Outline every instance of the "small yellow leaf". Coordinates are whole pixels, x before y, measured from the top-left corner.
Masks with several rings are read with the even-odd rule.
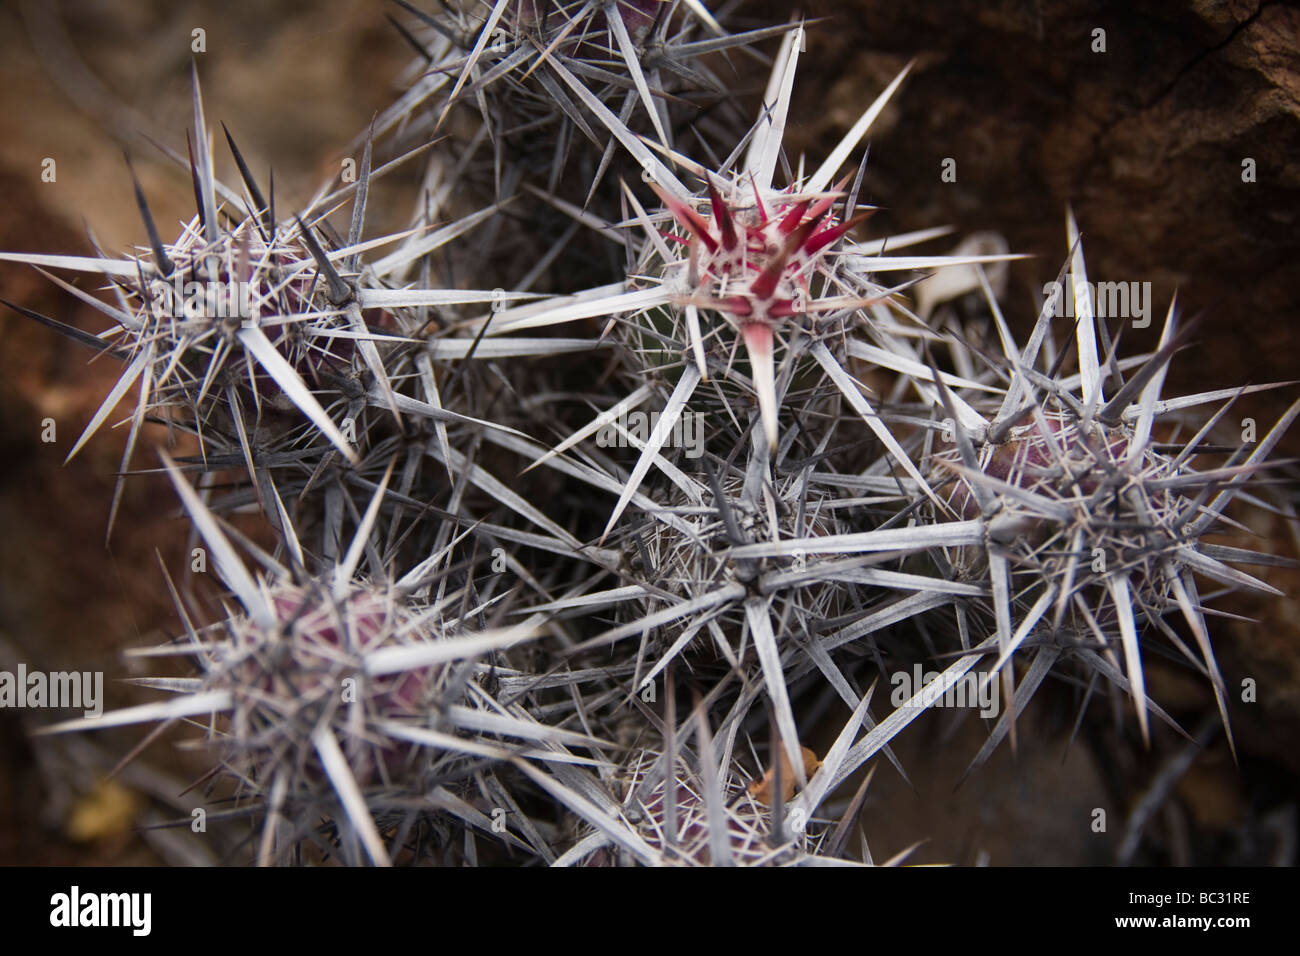
[[[100,781],[91,791],[83,795],[73,807],[65,824],[65,833],[68,839],[77,842],[89,842],[119,835],[127,831],[132,824],[138,811],[138,801],[135,794],[117,781],[105,779]]]

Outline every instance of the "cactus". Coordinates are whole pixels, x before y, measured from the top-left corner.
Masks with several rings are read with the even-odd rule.
[[[1170,304],[1156,353],[1131,362],[1100,352],[1096,335],[1102,330],[1086,294],[1087,274],[1077,228],[1072,214],[1067,222],[1071,253],[1066,265],[1080,314],[1075,327],[1079,374],[1065,377],[1059,367],[1037,369],[1043,345],[1063,358],[1067,348],[1047,342],[1057,300],[1048,297],[1026,350],[1018,352],[1004,324],[999,325],[1004,354],[997,359],[1009,381],[992,415],[957,399],[937,372],[933,377],[954,449],[933,451],[929,459],[937,484],[949,485],[937,525],[946,517],[983,518],[990,529],[983,541],[958,546],[951,557],[959,578],[989,576],[1000,670],[1007,694],[1014,694],[1014,673],[1006,664],[1021,647],[1037,647],[1041,678],[1057,657],[1073,657],[1131,694],[1143,739],[1148,738],[1150,701],[1145,693],[1139,623],[1144,620],[1169,636],[1178,650],[1211,681],[1230,747],[1233,741],[1225,702],[1226,688],[1213,652],[1204,604],[1192,572],[1226,585],[1275,591],[1232,564],[1275,564],[1270,554],[1216,545],[1206,539],[1226,527],[1224,511],[1243,492],[1246,481],[1273,466],[1267,457],[1300,410],[1298,402],[1252,450],[1240,446],[1222,466],[1196,469],[1192,463],[1215,453],[1207,443],[1215,424],[1239,396],[1267,385],[1164,399],[1160,394],[1169,363],[1188,343],[1195,324],[1179,325],[1175,304]],[[1195,653],[1159,621],[1171,615],[1181,618],[1194,638]],[[1206,423],[1186,423],[1186,410],[1221,401],[1225,406]],[[1166,427],[1180,423],[1196,429],[1184,439]],[[1032,687],[1007,714],[1012,722]]]
[[[1022,349],[1001,314],[1011,253],[998,235],[974,234],[948,254],[898,254],[947,230],[855,239],[874,209],[861,202],[868,135],[909,74],[898,73],[811,171],[787,156],[786,128],[808,28],[799,22],[730,32],[694,1],[444,3],[436,14],[398,0],[403,19],[389,17],[421,56],[411,86],[355,140],[362,157],[355,183],[328,183],[297,213],[281,220],[227,131],[243,194],[217,180],[196,69],[189,171],[198,209],[173,242],[163,242],[139,183],[134,186],[148,246],[114,259],[5,253],[5,259],[108,279],[107,300],[50,277],[114,324],[95,336],[16,305],[16,309],[123,363],[124,372],[72,450],[76,455],[132,387],[139,393],[122,469],[127,476],[146,420],[165,420],[197,453],[159,452],[191,527],[213,557],[223,590],[238,603],[199,627],[205,601],[173,589],[185,635],[135,656],[186,660],[193,674],[134,679],[172,698],[44,728],[51,733],[192,720],[203,728],[207,799],[225,801],[231,861],[563,865],[834,865],[874,862],[866,843],[851,838],[880,757],[906,778],[894,739],[967,676],[1001,689],[1007,701],[970,767],[983,765],[1048,676],[1127,694],[1144,744],[1154,717],[1178,727],[1147,690],[1142,655],[1167,642],[1211,683],[1230,743],[1225,691],[1198,582],[1269,590],[1237,566],[1284,560],[1215,542],[1235,507],[1262,504],[1271,456],[1300,402],[1258,443],[1208,467],[1213,431],[1237,396],[1269,385],[1163,399],[1165,371],[1196,330],[1171,308],[1155,352],[1123,358],[1107,324],[1085,308],[1064,342],[1049,300]],[[368,199],[392,169],[425,163],[409,230],[366,237]],[[780,40],[761,103],[746,114],[719,74],[715,54],[758,60],[763,42]],[[942,662],[938,679],[873,712],[874,688],[917,660]],[[1086,288],[1082,245],[1071,213],[1064,281]],[[809,747],[832,707],[849,714],[822,755]],[[345,236],[328,217],[349,209]]]

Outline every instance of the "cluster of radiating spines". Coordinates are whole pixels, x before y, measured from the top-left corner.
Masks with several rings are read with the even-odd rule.
[[[319,193],[304,211],[282,222],[227,132],[227,138],[245,187],[242,196],[217,179],[196,75],[194,85],[195,133],[188,168],[195,186],[197,213],[173,242],[163,242],[139,184],[135,192],[149,240],[148,250],[121,258],[4,254],[4,258],[43,267],[102,275],[111,285],[107,302],[55,277],[51,279],[109,318],[113,326],[95,336],[17,306],[23,313],[123,362],[123,373],[70,452],[71,458],[108,419],[120,400],[134,388],[139,396],[120,472],[127,475],[143,424],[152,419],[193,435],[199,450],[183,462],[213,473],[226,472],[223,510],[258,504],[282,533],[286,520],[324,532],[311,546],[333,559],[351,497],[372,490],[396,453],[403,457],[393,493],[406,499],[385,512],[415,514],[428,505],[423,486],[441,476],[440,495],[466,460],[452,449],[460,437],[493,428],[508,431],[502,411],[515,403],[478,400],[501,395],[482,376],[509,385],[511,379],[492,364],[523,349],[532,354],[564,354],[582,346],[567,340],[542,345],[530,340],[501,349],[450,333],[457,308],[512,301],[515,292],[436,288],[428,257],[491,216],[492,208],[435,228],[430,215],[405,233],[363,240],[366,200],[374,177],[368,139],[355,183]],[[353,212],[346,239],[335,234],[324,215],[350,198]],[[471,355],[482,360],[471,372],[460,367]],[[496,421],[473,417],[483,407]]]
[[[765,592],[777,590],[791,576],[780,572],[804,571],[804,563],[797,560],[772,562],[773,568],[765,568],[762,562],[733,561],[729,550],[748,543],[838,533],[842,528],[836,497],[808,487],[808,473],[789,472],[777,475],[777,485],[764,488],[759,477],[746,484],[744,475],[729,469],[721,480],[710,473],[708,484],[686,491],[675,489],[647,525],[625,535],[622,547],[627,565],[638,564],[646,582],[679,595],[693,597],[723,581],[734,581]],[[826,582],[810,572],[805,579],[790,580],[792,585],[813,587]],[[812,599],[825,612],[831,610],[822,600]],[[668,515],[680,520],[664,521]]]
[[[174,694],[171,699],[50,727],[45,732],[95,729],[203,717],[204,744],[217,760],[209,782],[232,781],[233,808],[222,815],[260,819],[259,862],[278,862],[305,841],[319,843],[324,832],[344,861],[386,864],[401,854],[415,818],[439,816],[490,841],[531,855],[536,850],[513,829],[499,827],[486,793],[518,812],[514,799],[504,796],[502,780],[542,773],[531,765],[595,763],[569,748],[594,748],[600,742],[582,732],[541,723],[528,706],[530,692],[508,686],[545,621],[538,614],[504,627],[483,627],[484,622],[499,619],[511,593],[434,562],[390,583],[367,583],[357,571],[373,527],[365,522],[339,565],[298,582],[289,567],[271,562],[265,577],[247,571],[221,524],[169,460],[168,470],[221,578],[243,608],[218,624],[196,629],[186,608],[177,608],[188,630],[183,638],[137,656],[189,658],[199,674],[192,678],[141,678],[133,682]]]
[[[670,296],[666,305],[641,311],[617,325],[621,338],[636,355],[629,363],[647,370],[659,369],[676,381],[687,352],[705,382],[711,373],[725,381],[743,377],[742,395],[752,396],[759,406],[765,437],[772,448],[777,440],[775,352],[779,334],[784,354],[798,359],[811,345],[852,325],[855,312],[872,301],[854,295],[833,295],[835,258],[829,254],[851,229],[870,216],[870,211],[853,216],[851,203],[840,220],[833,213],[849,181],[847,177],[822,197],[790,191],[768,195],[767,203],[742,179],[723,184],[722,192],[705,172],[710,214],[707,218],[657,185],[651,184],[675,222],[676,229],[650,234],[636,274],[651,277]],[[792,378],[781,381],[783,392],[804,386]],[[737,346],[742,342],[745,352],[738,365]]]
[[[1036,658],[1010,716],[1019,711],[1059,656],[1084,661],[1085,669],[1132,695],[1144,739],[1148,734],[1148,710],[1169,719],[1146,695],[1141,644],[1161,634],[1212,683],[1226,725],[1225,687],[1211,645],[1197,577],[1230,587],[1274,590],[1232,565],[1278,563],[1267,554],[1216,545],[1208,537],[1227,528],[1224,509],[1245,490],[1245,483],[1268,465],[1267,457],[1300,410],[1299,402],[1260,441],[1217,446],[1213,431],[1239,396],[1267,385],[1164,398],[1161,393],[1169,361],[1189,342],[1194,326],[1180,327],[1171,304],[1156,352],[1125,359],[1117,354],[1106,325],[1093,314],[1079,234],[1071,216],[1068,230],[1072,252],[1056,283],[1070,282],[1079,315],[1070,321],[1073,342],[1052,342],[1055,299],[1046,300],[1028,345],[1018,350],[991,295],[988,302],[1004,352],[995,358],[984,353],[1006,384],[995,406],[932,370],[934,419],[926,470],[942,501],[933,526],[945,549],[942,564],[954,578],[987,580],[990,630],[997,640],[996,663],[1008,694],[1015,690],[1012,660],[1023,650]],[[1216,413],[1189,423],[1189,409],[1222,402]],[[1067,375],[1061,367],[1073,348],[1079,372]],[[1190,643],[1173,629],[1181,621]]]
[[[796,863],[807,855],[818,853],[829,832],[823,826],[811,840],[806,828],[774,830],[770,792],[758,782],[746,784],[738,771],[716,767],[711,775],[680,756],[669,775],[662,752],[639,750],[617,776],[615,794],[627,832],[624,839],[636,849],[624,848],[600,831],[576,843],[570,858],[586,866],[614,866],[621,856],[640,865],[721,866],[764,866]],[[815,758],[806,761],[805,774],[810,777],[817,767]],[[793,795],[793,783],[787,764],[786,779],[791,782],[784,799]]]
[[[521,180],[552,193],[570,192],[574,169],[581,169],[581,187],[571,199],[589,204],[610,168],[621,165],[616,146],[602,130],[603,117],[611,117],[667,147],[688,128],[707,133],[741,124],[734,102],[737,64],[727,56],[757,57],[753,45],[792,29],[789,24],[730,34],[701,3],[664,0],[500,0],[449,5],[430,12],[403,0],[395,2],[415,20],[389,18],[418,53],[409,90],[377,120],[380,132],[402,125],[405,134],[424,137],[440,129],[458,107],[470,120],[458,162],[468,170],[480,155],[499,196],[509,196]]]
[[[899,592],[931,592],[933,578],[896,569],[909,547],[894,541],[884,553],[871,553],[871,535],[854,534],[865,524],[847,519],[865,500],[846,496],[835,485],[836,473],[812,467],[781,469],[770,475],[756,468],[738,468],[719,463],[723,476],[708,472],[700,483],[672,489],[665,499],[621,535],[620,587],[590,594],[570,604],[593,606],[603,592],[616,617],[616,626],[593,639],[594,644],[640,638],[638,684],[654,680],[681,655],[702,672],[716,671],[716,663],[777,687],[782,670],[787,677],[810,663],[797,648],[826,645],[827,652],[850,642],[841,632],[860,622],[870,609],[892,604]],[[738,557],[737,549],[785,541],[814,542],[809,552],[795,548],[769,557]],[[977,586],[952,581],[946,586],[977,596]],[[869,643],[872,629],[865,626],[856,635]],[[839,552],[850,541],[848,557]],[[816,653],[819,664],[830,658]]]
[[[631,189],[625,190],[628,215],[621,231],[609,222],[596,226],[631,243],[635,252],[627,279],[555,300],[504,309],[468,326],[489,338],[583,320],[603,320],[623,344],[624,381],[641,380],[632,391],[552,449],[558,455],[586,441],[619,416],[644,403],[662,404],[656,427],[638,446],[641,452],[607,525],[608,534],[686,414],[705,413],[709,428],[761,434],[770,453],[777,453],[783,421],[792,428],[794,415],[783,415],[786,397],[801,403],[839,396],[886,448],[895,465],[924,487],[922,475],[847,369],[851,360],[873,360],[881,349],[860,340],[873,336],[906,358],[893,357],[890,368],[925,368],[902,330],[909,319],[901,304],[886,301],[889,292],[876,275],[1002,260],[1007,256],[883,256],[887,241],[891,248],[933,237],[932,231],[874,243],[849,242],[861,176],[846,197],[847,179],[834,180],[904,77],[902,73],[872,103],[819,168],[784,187],[774,187],[803,33],[798,27],[783,41],[760,120],[721,166],[714,170],[670,150],[667,159],[699,180],[699,192],[693,192],[617,117],[604,117],[610,132],[640,165],[665,207],[649,214]]]
[[[760,759],[748,728],[764,723],[760,691],[747,687],[724,706],[707,705],[701,690],[716,698],[717,688],[708,683],[696,689],[693,705],[680,717],[672,669],[663,676],[662,713],[653,715],[659,745],[647,748],[642,740],[634,741],[614,772],[605,774],[599,784],[580,787],[590,800],[577,814],[585,822],[558,862],[562,865],[610,866],[622,864],[696,866],[837,865],[874,862],[864,836],[852,840],[874,771],[862,775],[850,797],[832,808],[830,799],[882,748],[892,734],[869,717],[872,690],[852,698],[852,715],[823,757],[778,732],[769,708],[767,715],[771,745],[765,759]],[[911,853],[911,847],[885,865],[899,862]],[[856,861],[846,859],[847,852],[860,853]],[[726,714],[713,726],[714,714]]]
[[[587,568],[567,596],[533,607],[538,611],[586,620],[589,637],[568,652],[585,667],[611,660],[631,662],[627,689],[642,693],[676,663],[718,682],[718,704],[751,687],[771,701],[784,737],[798,739],[798,695],[816,695],[828,682],[849,709],[859,704],[852,684],[865,658],[883,667],[891,629],[927,613],[984,596],[984,583],[936,577],[916,555],[931,547],[928,532],[890,519],[908,502],[895,477],[839,472],[827,451],[835,429],[828,428],[816,447],[783,446],[774,459],[746,436],[733,434],[730,456],[693,459],[684,448],[665,449],[659,466],[672,484],[630,492],[618,464],[595,457],[540,454],[536,461],[597,492],[622,493],[637,515],[604,543],[618,546],[609,557],[601,548],[580,556]]]
[[[778,404],[823,388],[862,401],[845,368],[861,349],[869,354],[866,340],[889,340],[908,313],[894,288],[884,287],[876,277],[903,270],[959,268],[973,261],[995,261],[1006,256],[875,257],[866,253],[900,247],[927,235],[898,237],[869,244],[848,241],[849,231],[870,217],[874,209],[858,212],[859,179],[848,193],[852,173],[827,189],[819,181],[761,194],[751,176],[736,173],[724,184],[703,170],[707,188],[707,212],[697,211],[695,200],[684,202],[651,183],[677,227],[645,242],[637,274],[655,278],[669,305],[640,312],[617,326],[644,369],[679,368],[687,353],[705,382],[712,374],[728,382],[737,378],[759,412],[768,447],[775,448],[781,430]]]

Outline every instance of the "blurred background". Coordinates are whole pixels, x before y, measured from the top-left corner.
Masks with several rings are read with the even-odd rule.
[[[1126,350],[1150,348],[1175,289],[1184,314],[1207,313],[1199,343],[1173,362],[1167,394],[1298,378],[1300,254],[1300,9],[1283,3],[1172,1],[1142,4],[1041,0],[899,4],[885,0],[809,0],[809,53],[801,62],[789,142],[817,157],[908,60],[916,67],[872,134],[865,200],[884,207],[869,227],[873,236],[937,225],[1001,232],[1012,250],[1035,256],[1012,268],[1007,310],[1022,331],[1065,256],[1065,206],[1075,208],[1093,281],[1151,281],[1153,328],[1126,333]],[[193,213],[190,180],[144,137],[182,152],[190,117],[191,31],[204,29],[206,51],[197,55],[208,122],[218,134],[217,175],[234,178],[218,125],[224,120],[258,177],[274,166],[277,204],[298,206],[336,173],[356,134],[398,95],[412,55],[384,15],[410,16],[379,0],[5,0],[0,22],[0,250],[89,255],[145,243],[122,151],[128,151],[165,237]],[[885,766],[873,781],[862,825],[877,861],[928,835],[913,860],[1035,864],[1110,863],[1295,864],[1300,772],[1300,614],[1294,570],[1260,570],[1286,598],[1232,597],[1218,605],[1241,617],[1216,621],[1215,646],[1230,689],[1256,679],[1258,700],[1231,706],[1240,759],[1235,766],[1218,732],[1195,759],[1173,735],[1157,736],[1151,753],[1088,722],[1070,747],[1073,713],[1053,710],[1050,694],[1034,699],[1017,755],[1004,746],[984,769],[957,786],[985,731],[974,721],[918,720],[896,748],[914,787]],[[125,430],[105,428],[65,467],[63,457],[118,376],[112,363],[4,309],[0,327],[0,669],[103,670],[108,708],[145,699],[117,679],[134,673],[121,651],[166,640],[179,628],[159,566],[183,564],[186,532],[165,479],[147,475],[129,480],[110,546],[103,537]],[[188,788],[206,765],[166,738],[108,782],[105,774],[146,735],[140,728],[34,741],[27,732],[56,715],[0,709],[0,864],[218,863],[172,831],[141,828],[189,815]],[[95,332],[105,321],[30,268],[0,263],[0,297]],[[1151,693],[1193,734],[1213,710],[1213,697],[1197,676],[1152,660]],[[788,3],[707,4],[735,29],[785,20]],[[1295,398],[1295,387],[1243,398],[1232,414],[1256,418],[1261,436]],[[1256,515],[1248,532],[1268,538],[1273,552],[1296,557],[1296,528]],[[1091,832],[1090,809],[1110,807],[1108,832]],[[1124,833],[1140,824],[1145,839],[1125,858]],[[41,443],[41,420],[55,418],[60,441]],[[1296,457],[1300,431],[1292,431],[1278,457]],[[956,160],[956,182],[940,180],[944,159]],[[44,159],[56,160],[56,181],[41,181]],[[1254,182],[1243,181],[1243,161],[1253,160]],[[765,69],[753,63],[755,90]]]

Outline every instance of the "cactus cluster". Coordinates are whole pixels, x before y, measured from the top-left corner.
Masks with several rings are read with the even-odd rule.
[[[443,0],[434,11],[398,0],[390,18],[419,54],[409,89],[359,137],[356,181],[326,184],[308,206],[281,218],[226,131],[241,183],[219,181],[196,69],[189,173],[197,212],[172,242],[164,241],[136,184],[147,244],[117,258],[4,253],[41,269],[111,323],[97,336],[14,306],[123,365],[123,374],[71,452],[83,447],[132,388],[139,394],[121,473],[129,476],[149,421],[169,428],[161,460],[234,608],[204,624],[174,590],[185,633],[138,656],[189,660],[192,676],[136,679],[168,699],[48,729],[59,732],[188,721],[213,765],[202,785],[233,831],[231,860],[269,863],[812,865],[874,862],[855,830],[876,759],[905,773],[890,741],[968,674],[1006,695],[973,767],[1015,733],[1016,717],[1049,676],[1122,701],[1146,739],[1152,716],[1178,727],[1146,690],[1143,654],[1170,647],[1213,687],[1231,741],[1203,585],[1269,589],[1238,566],[1281,560],[1214,541],[1239,505],[1267,507],[1269,457],[1300,403],[1257,443],[1224,449],[1214,437],[1241,389],[1165,398],[1166,369],[1194,332],[1171,305],[1156,352],[1124,356],[1114,327],[1090,312],[1081,239],[1068,212],[1062,284],[1076,288],[1080,315],[1063,321],[1049,298],[1023,345],[1003,320],[1005,250],[912,254],[946,231],[866,237],[866,137],[908,73],[863,100],[858,120],[810,171],[784,144],[800,56],[817,30],[796,22],[732,31],[696,0]],[[367,198],[398,169],[423,169],[411,229],[367,237]],[[940,676],[895,706],[872,689],[920,659],[941,663]],[[822,756],[808,749],[812,719],[837,707],[849,715]],[[107,294],[96,297],[53,273],[102,276]],[[768,63],[751,105],[732,89]],[[447,261],[468,283],[441,279]],[[329,220],[347,209],[346,234]]]

